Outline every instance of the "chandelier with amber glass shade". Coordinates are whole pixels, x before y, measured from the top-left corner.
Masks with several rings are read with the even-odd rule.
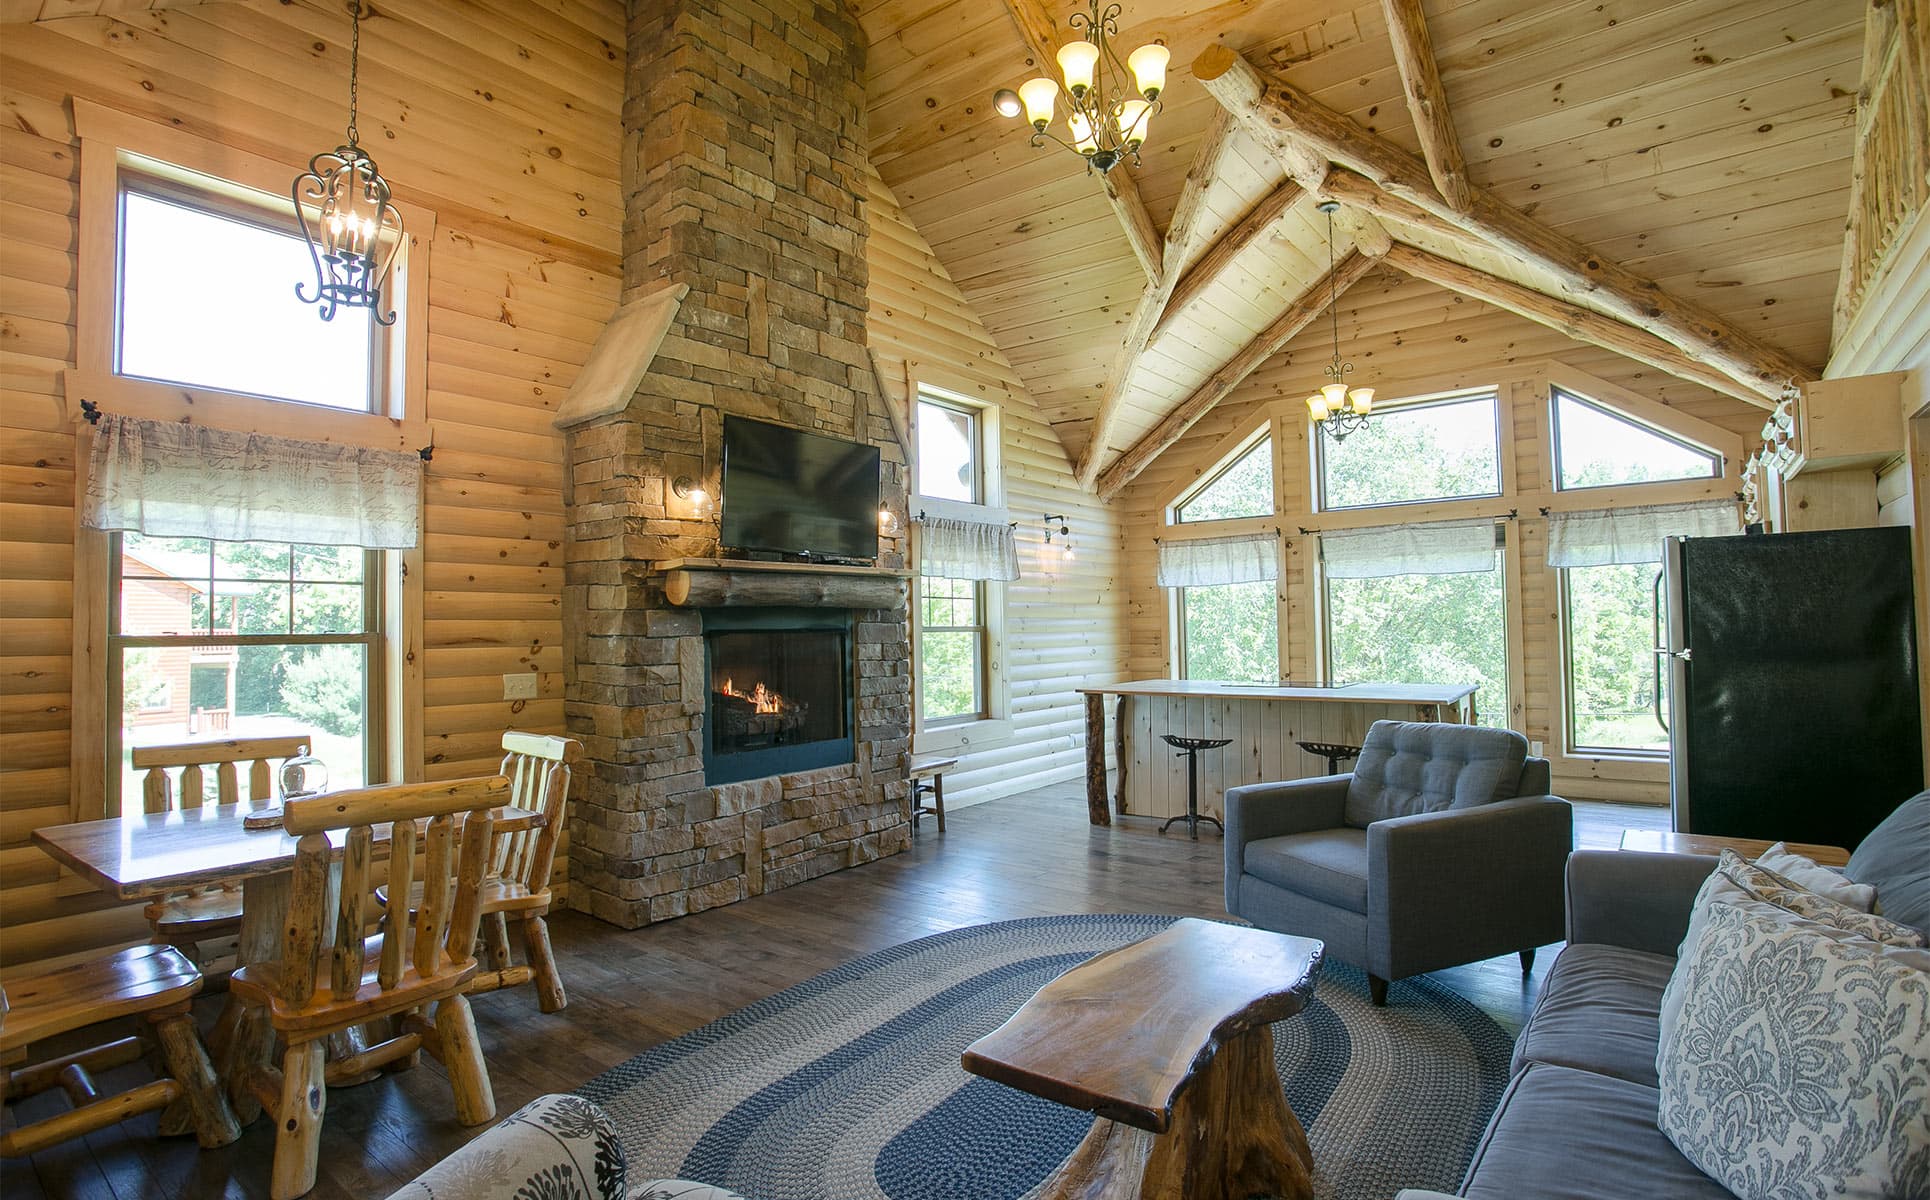
[[[1089,11],[1072,13],[1068,22],[1079,35],[1056,52],[1062,81],[1042,75],[1023,83],[1018,90],[1000,89],[993,98],[996,111],[1009,118],[1023,114],[1032,128],[1031,144],[1038,147],[1049,140],[1082,156],[1090,168],[1104,174],[1129,157],[1137,164],[1139,151],[1147,138],[1152,117],[1160,111],[1159,97],[1164,88],[1169,51],[1156,41],[1139,47],[1121,64],[1110,45],[1118,34],[1119,3],[1111,3],[1101,9],[1099,0],[1089,0]],[[1065,137],[1052,130],[1061,100],[1066,106]]]

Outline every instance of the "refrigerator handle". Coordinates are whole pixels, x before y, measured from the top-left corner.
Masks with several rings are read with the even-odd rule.
[[[1653,603],[1652,610],[1654,657],[1654,674],[1653,701],[1656,719],[1666,734],[1672,732],[1663,709],[1664,664],[1670,653],[1663,636],[1662,621],[1664,571],[1658,568],[1653,584]]]

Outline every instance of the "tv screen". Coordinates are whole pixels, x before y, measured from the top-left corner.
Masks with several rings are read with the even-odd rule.
[[[878,553],[878,512],[880,500],[880,451],[872,446],[727,414],[724,418],[720,541],[727,552],[770,553],[875,563]]]

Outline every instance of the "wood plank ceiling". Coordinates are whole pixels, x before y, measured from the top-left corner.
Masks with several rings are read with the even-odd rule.
[[[1825,362],[1847,204],[1864,5],[1823,0],[1427,0],[1422,8],[1471,183],[1815,369]],[[871,49],[869,91],[873,162],[1009,358],[1074,458],[1082,457],[1124,333],[1148,280],[1097,182],[1064,150],[1030,148],[1020,125],[991,111],[990,93],[1038,73],[1007,5],[986,0],[860,0]],[[1205,130],[1221,108],[1186,68],[1209,45],[1219,43],[1406,150],[1419,151],[1380,0],[1123,0],[1122,51],[1157,37],[1173,52],[1168,93],[1136,175],[1139,192],[1159,228],[1166,230]],[[1328,266],[1326,220],[1301,198],[1222,274],[1167,320],[1132,369],[1099,466],[1129,449],[1280,316]],[[1206,197],[1200,248],[1230,228],[1287,178],[1279,159],[1239,131]],[[1390,223],[1395,237],[1543,293],[1562,294],[1550,275],[1501,254]],[[1672,386],[1671,403],[1734,426],[1750,420],[1746,404],[1693,384]],[[1392,265],[1377,265],[1365,281],[1381,293],[1412,294]],[[1300,394],[1322,381],[1305,355],[1281,388]],[[1046,0],[1046,11],[1060,20],[1083,2]],[[1343,221],[1334,250],[1343,259],[1354,242]]]

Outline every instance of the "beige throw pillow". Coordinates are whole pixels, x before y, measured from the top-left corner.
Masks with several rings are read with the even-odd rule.
[[[1808,857],[1790,852],[1785,843],[1777,842],[1754,860],[1754,865],[1775,873],[1806,889],[1866,913],[1874,910],[1876,890],[1873,886],[1851,882],[1840,873],[1819,865]]]

